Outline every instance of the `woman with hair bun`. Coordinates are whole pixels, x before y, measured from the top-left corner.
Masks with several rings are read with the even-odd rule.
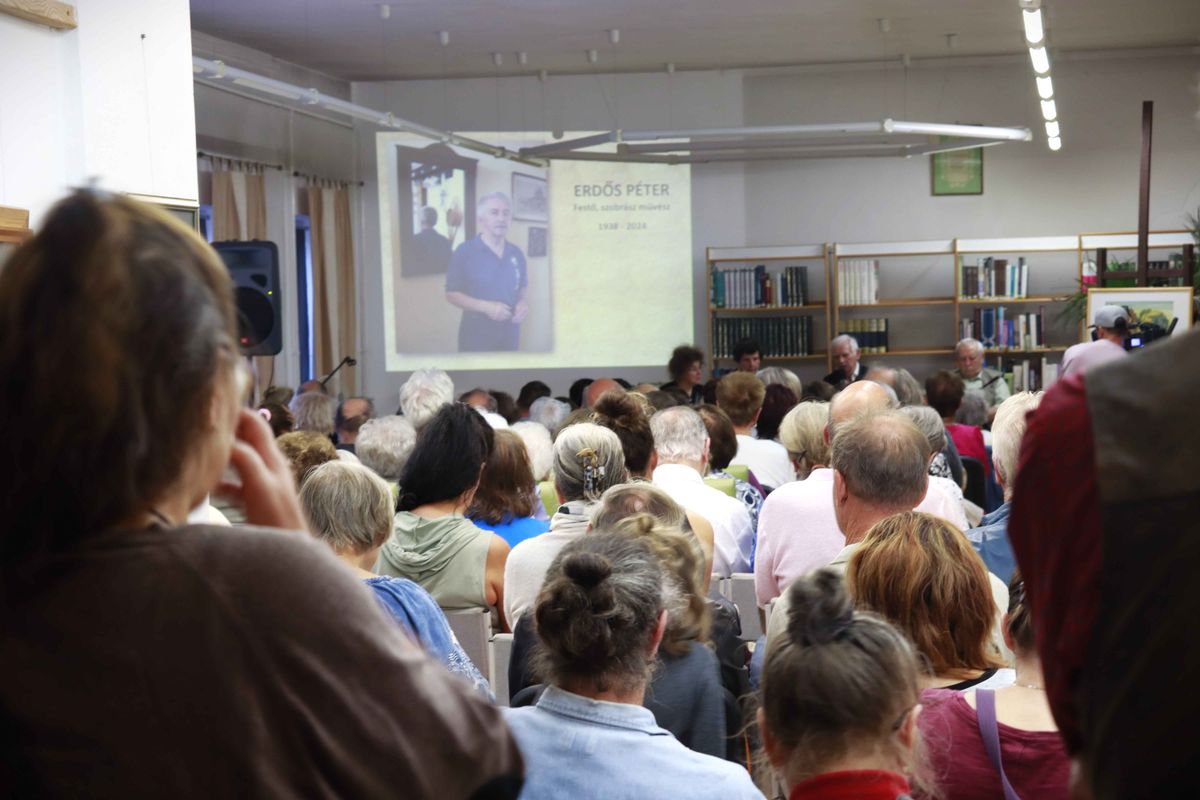
[[[768,652],[762,679],[759,721],[766,755],[778,776],[786,784],[789,800],[819,800],[854,797],[863,800],[903,800],[911,795],[909,779],[919,788],[928,786],[921,760],[917,721],[921,688],[919,656],[903,634],[875,614],[855,610],[841,575],[825,568],[791,583],[786,630]]]
[[[533,614],[541,646],[537,659],[549,685],[535,706],[502,710],[525,756],[526,782],[521,796],[527,800],[557,799],[687,797],[693,800],[736,800],[762,797],[745,770],[735,764],[687,749],[661,727],[643,703],[649,678],[668,625],[663,570],[658,559],[639,539],[616,532],[593,532],[568,544],[552,563]]]
[[[459,403],[444,405],[422,429],[400,479],[400,493],[392,536],[381,550],[376,570],[379,574],[407,578],[424,587],[443,609],[492,608],[496,630],[508,630],[503,611],[505,563],[510,549],[502,537],[479,528],[465,516],[479,487],[480,477],[493,449],[494,433],[480,414],[469,406]]]

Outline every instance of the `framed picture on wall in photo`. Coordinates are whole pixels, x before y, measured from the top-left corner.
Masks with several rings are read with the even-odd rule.
[[[931,173],[931,192],[934,196],[979,195],[983,194],[983,148],[972,148],[934,154],[930,155]]]
[[[1172,335],[1180,335],[1190,329],[1193,317],[1193,288],[1189,286],[1175,287],[1090,288],[1087,292],[1087,324],[1092,324],[1098,309],[1105,305],[1115,305],[1123,307],[1129,312],[1131,325],[1155,325],[1170,331]]]
[[[547,228],[536,226],[530,226],[528,233],[528,245],[526,255],[531,258],[545,257],[548,253],[547,236]]]
[[[512,219],[533,222],[549,222],[549,202],[547,182],[545,178],[513,172],[512,177]]]

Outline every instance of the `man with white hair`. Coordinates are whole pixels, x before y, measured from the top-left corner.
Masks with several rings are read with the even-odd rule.
[[[868,368],[866,364],[860,361],[860,349],[857,340],[848,334],[841,334],[830,341],[830,350],[834,367],[833,371],[824,378],[825,382],[837,388],[853,383],[865,377]]]
[[[552,437],[556,435],[560,427],[571,411],[570,406],[564,402],[552,397],[543,397],[534,401],[530,407],[529,417],[531,421],[539,423],[548,430]]]
[[[335,399],[325,394],[314,392],[305,392],[294,397],[291,404],[291,408],[295,421],[294,431],[312,431],[328,436],[332,436],[335,429],[335,414],[337,403]]]
[[[415,445],[417,436],[415,428],[407,418],[395,414],[366,421],[359,430],[356,445],[357,454],[362,464],[393,485],[397,484],[405,464]]]
[[[1037,409],[1043,396],[1042,392],[1021,392],[1006,399],[997,410],[992,426],[992,460],[997,481],[1004,492],[1004,504],[983,517],[979,527],[967,531],[966,536],[983,560],[988,569],[1002,581],[1008,582],[1016,566],[1014,554],[1009,540],[1007,528],[1012,497],[1017,475],[1021,441],[1024,436],[1029,414]]]
[[[652,481],[687,511],[698,514],[711,524],[714,534],[713,575],[726,577],[735,572],[749,572],[754,546],[754,530],[747,507],[738,500],[704,483],[703,478],[707,471],[709,439],[706,427],[698,412],[687,406],[677,406],[657,412],[650,422],[658,462],[652,473]]]
[[[433,418],[442,406],[452,403],[454,398],[454,385],[448,374],[440,369],[417,369],[401,387],[399,393],[400,410],[418,432]]]
[[[512,351],[518,349],[521,323],[528,314],[528,278],[525,254],[506,238],[512,215],[510,198],[504,192],[491,192],[478,199],[476,220],[478,235],[460,245],[451,258],[445,281],[445,295],[448,302],[463,310],[458,336],[459,352]]]
[[[956,369],[952,371],[962,378],[965,392],[975,391],[981,393],[987,403],[989,409],[993,409],[1011,395],[1010,389],[1002,373],[996,370],[983,366],[984,354],[984,345],[974,338],[964,338],[957,343],[955,350]]]

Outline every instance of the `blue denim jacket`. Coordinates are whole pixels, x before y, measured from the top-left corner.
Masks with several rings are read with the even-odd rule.
[[[526,765],[526,782],[520,797],[524,800],[591,800],[640,800],[664,797],[685,797],[691,800],[763,800],[746,771],[737,764],[689,750],[665,730],[657,726],[653,713],[642,706],[593,700],[549,686],[534,707],[501,709],[522,751]]]
[[[994,511],[983,516],[980,526],[967,531],[966,536],[981,557],[989,571],[998,577],[1007,585],[1016,567],[1015,557],[1007,533],[1007,526],[1010,504],[1006,502]]]

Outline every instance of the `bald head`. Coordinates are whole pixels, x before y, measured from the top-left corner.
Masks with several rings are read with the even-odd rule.
[[[829,406],[829,434],[831,441],[841,425],[863,416],[895,409],[898,405],[894,392],[890,392],[887,387],[873,381],[864,381],[854,382],[834,396]]]
[[[612,389],[618,389],[623,388],[615,380],[608,378],[602,378],[594,381],[589,384],[585,392],[585,403],[586,407],[590,408],[594,407],[602,394]]]

